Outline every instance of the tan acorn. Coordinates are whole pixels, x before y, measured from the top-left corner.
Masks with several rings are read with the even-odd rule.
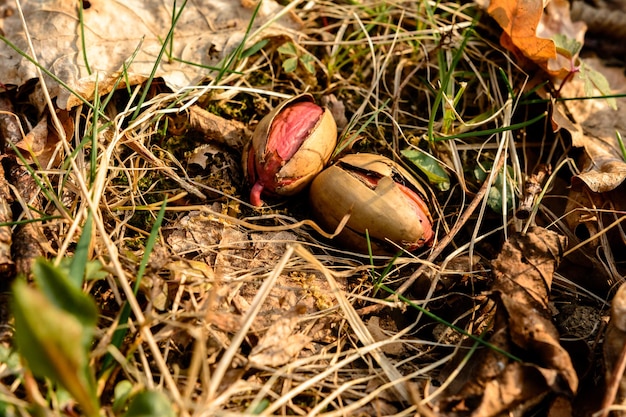
[[[244,148],[243,157],[244,174],[251,185],[250,200],[253,205],[260,206],[264,203],[261,198],[262,194],[287,196],[296,194],[309,184],[328,162],[337,142],[337,126],[330,111],[317,105],[310,94],[302,94],[283,102],[261,120],[255,130],[251,139]]]
[[[426,200],[426,193],[422,186],[403,168],[391,160],[380,155],[363,153],[345,156],[319,174],[312,183],[309,196],[314,217],[321,226],[330,232],[335,230],[346,214],[351,214],[342,231],[336,238],[344,247],[361,252],[367,252],[366,230],[375,253],[388,253],[398,251],[390,242],[410,252],[432,244],[434,238],[433,221]]]

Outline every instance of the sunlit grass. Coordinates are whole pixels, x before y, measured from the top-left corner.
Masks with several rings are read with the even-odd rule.
[[[526,133],[547,123],[548,112],[519,117],[530,106],[546,103],[525,89],[527,77],[514,61],[485,38],[479,14],[473,7],[451,3],[372,2],[291,2],[282,16],[293,14],[302,22],[300,37],[258,38],[261,1],[256,3],[240,44],[213,67],[204,83],[171,91],[155,80],[163,59],[198,66],[173,55],[176,26],[188,2],[174,2],[170,26],[148,79],[140,86],[130,85],[129,70],[142,45],[126,60],[110,94],[102,95],[97,81],[93,100],[81,97],[51,71],[2,36],[1,40],[82,101],[70,114],[75,128],[59,147],[58,165],[40,166],[11,143],[11,151],[28,172],[45,204],[41,208],[22,203],[22,217],[1,226],[37,225],[49,239],[44,253],[58,263],[72,255],[80,260],[73,268],[85,270],[87,260],[99,260],[108,275],[82,285],[101,307],[95,341],[89,358],[98,378],[98,391],[105,415],[122,415],[126,405],[123,389],[161,391],[180,416],[206,416],[235,414],[340,416],[372,413],[372,401],[391,397],[392,415],[415,415],[421,405],[414,402],[407,385],[436,378],[457,350],[465,350],[464,364],[479,349],[493,349],[512,362],[520,358],[488,342],[483,328],[478,333],[465,319],[485,302],[483,281],[487,279],[489,250],[513,230],[527,230],[532,221],[520,222],[511,216],[529,170],[520,148],[526,149]],[[282,99],[306,91],[319,100],[332,93],[344,106],[347,120],[332,158],[353,152],[380,152],[408,168],[428,190],[438,240],[418,254],[400,252],[387,256],[358,253],[334,246],[332,231],[324,231],[309,218],[306,195],[258,211],[248,204],[245,180],[238,176],[225,192],[222,173],[240,171],[240,150],[189,128],[188,114],[192,107],[223,109],[223,115],[240,115],[250,129]],[[284,336],[284,346],[295,333],[311,340],[279,366],[250,362],[250,354],[278,320],[288,318],[293,328]],[[25,416],[34,415],[24,401],[24,391],[35,397],[58,389],[50,383],[23,379],[25,368],[9,369],[0,365],[0,401]],[[531,145],[551,156],[558,169],[568,166],[550,144],[538,137]],[[189,159],[199,144],[208,146],[208,168],[201,169]],[[428,332],[437,323],[452,329],[459,339],[439,340]],[[475,310],[455,311],[454,298],[460,294],[473,302]],[[503,193],[500,213],[488,205],[491,190]],[[540,216],[545,194],[540,194],[531,218]],[[440,187],[429,179],[445,177],[446,187]],[[455,317],[444,320],[432,305]],[[372,317],[380,318],[386,326],[372,324]],[[405,158],[415,151],[427,158]],[[87,52],[81,51],[88,71]],[[80,17],[81,40],[85,29]]]

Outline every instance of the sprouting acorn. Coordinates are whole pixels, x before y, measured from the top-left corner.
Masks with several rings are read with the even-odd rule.
[[[413,251],[432,244],[434,237],[433,222],[427,203],[425,190],[404,168],[384,156],[374,154],[362,153],[345,156],[319,174],[312,183],[309,196],[313,214],[319,224],[330,232],[334,231],[346,215],[350,216],[342,231],[336,238],[344,247],[362,252],[367,252],[366,230],[374,253],[388,253],[398,250],[390,242],[408,251]]]
[[[253,205],[262,207],[263,203],[261,196],[265,194],[287,196],[296,194],[309,184],[328,162],[337,142],[337,126],[330,111],[317,105],[310,94],[301,94],[283,102],[261,120],[255,130],[251,139],[244,148],[243,157],[244,174],[251,185],[250,200]]]

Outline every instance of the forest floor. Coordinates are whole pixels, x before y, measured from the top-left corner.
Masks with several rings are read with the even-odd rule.
[[[601,415],[626,400],[621,384],[626,358],[625,290],[617,292],[625,273],[626,165],[625,64],[614,56],[625,37],[596,24],[604,9],[553,0],[547,5],[505,0],[483,2],[337,1],[216,1],[209,5],[149,0],[134,9],[117,2],[0,2],[0,131],[1,137],[0,198],[0,416],[234,416],[243,415],[398,416]],[[338,129],[320,128],[321,140],[332,144],[326,165],[338,168],[324,184],[290,196],[264,191],[261,206],[254,204],[254,183],[268,169],[260,155],[269,155],[263,118],[305,93],[331,115]],[[392,164],[393,175],[347,164],[346,154],[384,155]],[[386,184],[420,194],[410,205],[378,191]],[[414,217],[423,219],[410,241],[389,238],[406,231]],[[347,173],[361,182],[328,199]],[[272,172],[264,181],[266,191],[277,184]],[[626,15],[616,2],[610,16]],[[308,159],[300,171],[324,162]]]

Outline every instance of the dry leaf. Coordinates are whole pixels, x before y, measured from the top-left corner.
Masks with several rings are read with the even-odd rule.
[[[555,75],[560,78],[566,77],[569,73],[576,71],[578,65],[577,58],[585,39],[586,25],[582,22],[572,22],[570,14],[570,2],[567,0],[548,0],[537,29],[537,37],[551,39],[555,44],[556,50],[556,59],[548,61],[548,73]]]
[[[626,362],[626,284],[622,284],[616,293],[611,303],[611,318],[605,334],[603,350],[605,370],[606,374],[607,388],[604,399],[603,408],[608,407],[613,404],[626,405],[626,377],[624,374],[624,369]],[[622,417],[626,415],[626,411],[616,412],[613,415]]]
[[[170,232],[167,241],[174,252],[178,254],[193,253],[213,267],[216,273],[228,277],[237,272],[245,271],[258,267],[263,268],[272,267],[284,253],[288,243],[297,241],[297,235],[289,231],[267,232],[249,232],[200,211],[193,211],[169,227]],[[221,212],[223,208],[219,203],[215,203],[212,208],[216,212]]]
[[[45,248],[49,248],[49,243],[47,239],[44,235],[41,227],[36,227],[36,223],[26,223],[16,227],[13,233],[13,238],[12,253],[16,268],[16,273],[30,276],[32,264],[36,258],[43,256],[46,252]],[[13,163],[9,173],[9,183],[14,184],[15,190],[19,195],[23,201],[28,201],[32,207],[31,214],[33,218],[39,218],[42,211],[42,200],[39,187],[27,169],[23,166]]]
[[[244,143],[251,134],[243,123],[235,120],[228,120],[213,114],[195,105],[189,108],[189,124],[190,129],[197,131],[205,135],[208,142],[214,142],[226,145],[234,149],[239,150],[243,149]]]
[[[444,406],[449,410],[476,404],[475,408],[465,410],[473,416],[495,416],[507,410],[523,411],[534,405],[550,392],[568,395],[575,393],[578,386],[578,379],[568,353],[559,345],[559,334],[551,320],[552,313],[548,303],[553,274],[559,262],[566,242],[560,235],[542,228],[535,227],[526,234],[513,235],[503,247],[497,259],[493,261],[494,283],[492,287],[496,303],[493,334],[487,341],[503,350],[521,356],[522,362],[514,361],[491,349],[483,349],[471,360],[472,365],[464,368],[458,384],[452,384],[449,397],[444,400]]]
[[[614,189],[626,179],[626,163],[616,136],[617,131],[626,141],[626,98],[620,98],[616,100],[617,110],[613,109],[607,101],[602,99],[582,100],[570,100],[556,106],[567,106],[567,111],[574,119],[574,125],[563,120],[563,116],[559,119],[572,135],[572,146],[581,147],[585,149],[585,158],[579,162],[581,173],[575,177],[584,183],[594,192],[606,192]],[[621,68],[607,68],[598,60],[587,59],[586,63],[605,75],[610,85],[620,88],[615,93],[626,93],[626,78]],[[586,97],[584,81],[574,79],[563,86],[561,96],[565,98],[575,98]]]
[[[395,325],[390,320],[387,324],[393,327],[386,333],[381,326],[381,318],[377,316],[372,316],[366,323],[367,328],[375,342],[390,340],[390,334],[394,334],[398,331]],[[389,343],[381,346],[381,351],[386,354],[396,356],[400,356],[405,353],[405,349],[401,341],[398,341],[393,343]]]
[[[501,44],[513,52],[520,53],[545,69],[548,69],[548,61],[556,59],[556,48],[553,41],[548,39],[538,38],[536,33],[543,11],[544,6],[542,0],[491,0],[487,11],[503,29]]]
[[[19,140],[20,136],[19,123],[16,117],[11,116],[14,109],[10,100],[2,94],[0,97],[0,136],[2,145],[8,146],[8,143],[14,143]],[[12,235],[11,226],[6,225],[0,227],[0,276],[5,279],[12,278],[15,273],[15,266],[11,257]],[[8,223],[13,221],[13,213],[11,206],[13,199],[5,174],[4,166],[0,163],[0,223]]]
[[[299,315],[292,313],[278,319],[263,334],[259,342],[252,350],[248,358],[253,366],[264,367],[278,367],[287,363],[298,355],[311,340],[310,336],[299,332]]]
[[[584,23],[573,23],[570,18],[569,9],[569,3],[565,0],[546,0],[546,4],[541,0],[492,0],[487,9],[488,13],[502,28],[501,44],[519,56],[532,61],[552,76],[562,79],[570,73],[575,71],[576,59],[584,38],[585,27]]]
[[[86,8],[83,12],[85,56],[81,42],[77,2],[58,0],[44,1],[22,0],[21,4],[39,63],[84,97],[90,100],[97,81],[99,94],[105,94],[111,90],[126,64],[128,79],[131,84],[140,84],[150,75],[172,23],[172,3],[153,0],[129,3],[125,1],[113,0],[83,2]],[[210,73],[208,67],[215,67],[241,43],[254,12],[254,8],[246,8],[239,1],[215,0],[208,2],[188,2],[176,25],[171,46],[158,67],[156,77],[162,77],[173,90],[198,83]],[[0,70],[3,84],[22,86],[28,80],[39,77],[34,66],[4,43],[0,43]],[[19,13],[14,13],[2,20],[1,33],[21,50],[29,52]],[[46,75],[46,83],[60,108],[69,109],[81,101]],[[253,25],[253,30],[259,27],[277,14],[281,8],[274,0],[264,0]],[[285,36],[296,24],[285,17],[263,32],[262,36]],[[127,62],[139,47],[139,51],[132,63]],[[249,46],[260,39],[249,39]],[[189,65],[184,62],[191,62],[199,65]]]

